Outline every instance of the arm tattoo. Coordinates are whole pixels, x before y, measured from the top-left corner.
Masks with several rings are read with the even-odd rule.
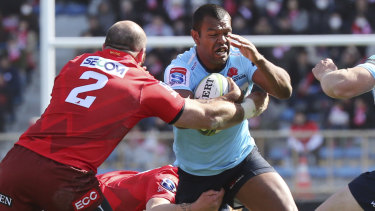
[[[189,203],[184,203],[180,204],[181,209],[184,211],[192,211],[191,208],[191,204]]]

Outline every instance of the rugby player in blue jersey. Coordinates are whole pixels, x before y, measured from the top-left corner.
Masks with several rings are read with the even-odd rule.
[[[205,135],[194,129],[185,129],[174,127],[174,150],[176,157],[175,165],[179,167],[178,172],[180,180],[176,197],[176,203],[190,203],[196,200],[202,192],[212,189],[219,190],[222,186],[226,191],[223,202],[231,205],[235,198],[250,210],[298,210],[287,184],[266,160],[260,154],[254,140],[250,135],[248,122],[245,118],[241,123],[210,136]],[[268,104],[268,94],[279,99],[288,99],[291,95],[292,89],[289,75],[284,69],[275,65],[262,56],[253,44],[241,36],[232,34],[231,18],[226,10],[216,4],[207,4],[198,8],[194,13],[191,34],[195,42],[194,46],[187,51],[177,56],[166,69],[164,78],[165,82],[184,97],[192,97],[196,87],[202,79],[211,73],[218,73],[232,78],[235,82],[245,93],[251,91],[255,83],[266,92],[253,92],[244,100],[245,107],[252,103],[256,104],[257,111],[248,113],[245,117],[249,118],[260,114]]]

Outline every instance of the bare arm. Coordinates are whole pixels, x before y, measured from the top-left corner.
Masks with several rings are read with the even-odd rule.
[[[246,39],[238,35],[230,34],[229,37],[236,42],[231,42],[231,45],[240,49],[241,53],[255,64],[259,68],[254,74],[252,80],[258,85],[271,95],[277,98],[282,99],[286,99],[290,97],[292,92],[292,89],[290,77],[286,70],[280,67],[275,65],[269,61],[261,55],[253,44]]]
[[[337,67],[331,59],[326,59],[320,61],[312,70],[314,75],[320,82],[324,93],[333,98],[346,99],[357,96],[366,92],[372,89],[375,85],[375,80],[372,76],[370,72],[364,68],[360,67],[356,67],[344,69],[338,69]]]
[[[146,205],[146,211],[216,211],[219,209],[224,194],[224,190],[223,189],[220,191],[216,191],[210,190],[202,193],[200,197],[194,202],[190,204],[172,204],[167,200],[163,198],[153,198],[148,201]]]
[[[181,128],[202,129],[224,129],[230,127],[239,123],[243,120],[244,116],[244,111],[240,104],[233,103],[241,97],[241,92],[238,86],[234,83],[232,79],[227,79],[230,85],[230,89],[229,93],[223,96],[216,98],[207,100],[193,99],[188,98],[193,96],[192,92],[185,90],[177,90],[181,95],[182,97],[186,97],[184,110],[181,116],[174,125]]]
[[[235,125],[241,122],[246,118],[251,118],[245,115],[250,112],[254,114],[251,116],[258,116],[267,108],[269,100],[268,94],[263,92],[253,92],[247,97],[253,101],[254,105],[254,111],[245,112],[243,105],[233,102],[240,96],[241,92],[237,85],[231,79],[229,80],[231,92],[232,92],[234,88],[235,96],[230,96],[230,92],[226,95],[213,99],[207,100],[189,99],[193,94],[192,92],[185,90],[176,90],[182,97],[188,97],[185,102],[185,107],[181,116],[174,125],[181,128],[204,129],[224,129]]]

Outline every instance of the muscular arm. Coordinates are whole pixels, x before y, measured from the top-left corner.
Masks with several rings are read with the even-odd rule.
[[[237,100],[241,93],[240,89],[236,86],[232,80],[230,80],[231,87],[232,90],[226,95],[216,98],[208,100],[190,99],[193,95],[192,91],[182,90],[176,90],[181,96],[186,98],[184,110],[181,116],[174,125],[181,128],[202,129],[224,129],[235,125],[243,121],[244,117],[244,111],[240,104],[237,104],[232,101]]]
[[[312,70],[314,75],[320,82],[324,93],[333,98],[344,99],[350,98],[364,93],[372,89],[375,85],[375,80],[369,71],[362,67],[356,67],[344,69],[338,69],[331,59],[326,59],[320,61]]]
[[[238,35],[230,34],[229,37],[236,42],[231,41],[231,45],[240,49],[241,53],[250,60],[257,66],[258,70],[254,74],[252,80],[258,85],[263,88],[266,92],[275,97],[281,99],[286,99],[290,97],[292,93],[292,89],[290,77],[286,70],[280,67],[275,65],[269,61],[261,55],[253,44],[244,38]]]
[[[148,201],[146,205],[146,211],[214,211],[218,210],[218,209],[221,204],[222,198],[224,194],[224,190],[223,189],[220,191],[216,191],[210,190],[203,193],[201,195],[196,201],[190,204],[172,204],[167,200],[163,198],[153,198]]]
[[[258,59],[252,62],[259,68],[254,74],[252,80],[258,85],[271,95],[279,99],[286,99],[290,97],[292,92],[291,80],[289,74],[282,68],[273,64],[262,56]]]
[[[176,90],[181,96],[187,98],[185,104],[185,108],[181,116],[178,120],[174,125],[181,128],[204,129],[224,129],[235,125],[239,123],[248,117],[244,117],[244,107],[241,106],[241,104],[234,103],[229,100],[227,95],[218,98],[207,100],[190,99],[193,95],[192,91],[182,90]],[[261,114],[268,106],[269,100],[268,94],[263,92],[253,92],[246,98],[250,98],[254,102],[255,108],[253,116],[257,116]],[[230,85],[237,87],[239,92],[239,88],[235,85]],[[230,83],[234,83],[231,79]],[[229,97],[233,100],[234,98]]]
[[[327,95],[333,98],[345,99],[354,97],[362,94],[372,89],[375,84],[375,80],[367,70],[361,67],[353,67],[355,68],[341,69],[330,72],[326,74],[322,77],[320,82],[323,90]]]

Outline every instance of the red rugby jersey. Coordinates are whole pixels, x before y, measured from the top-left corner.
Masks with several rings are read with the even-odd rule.
[[[163,198],[175,204],[175,197],[178,181],[177,168],[169,165],[148,171],[138,173],[133,171],[119,171],[111,172],[97,176],[102,191],[114,211],[141,211],[146,209],[147,202],[152,198]]]
[[[178,117],[184,105],[184,99],[166,85],[157,80],[141,67],[136,62],[132,56],[126,53],[110,49],[89,54],[84,54],[77,57],[66,64],[55,79],[51,101],[39,120],[24,133],[16,144],[21,145],[41,155],[61,163],[77,167],[81,169],[95,171],[110,154],[127,133],[138,121],[145,117],[156,116],[167,122],[172,122]]]

